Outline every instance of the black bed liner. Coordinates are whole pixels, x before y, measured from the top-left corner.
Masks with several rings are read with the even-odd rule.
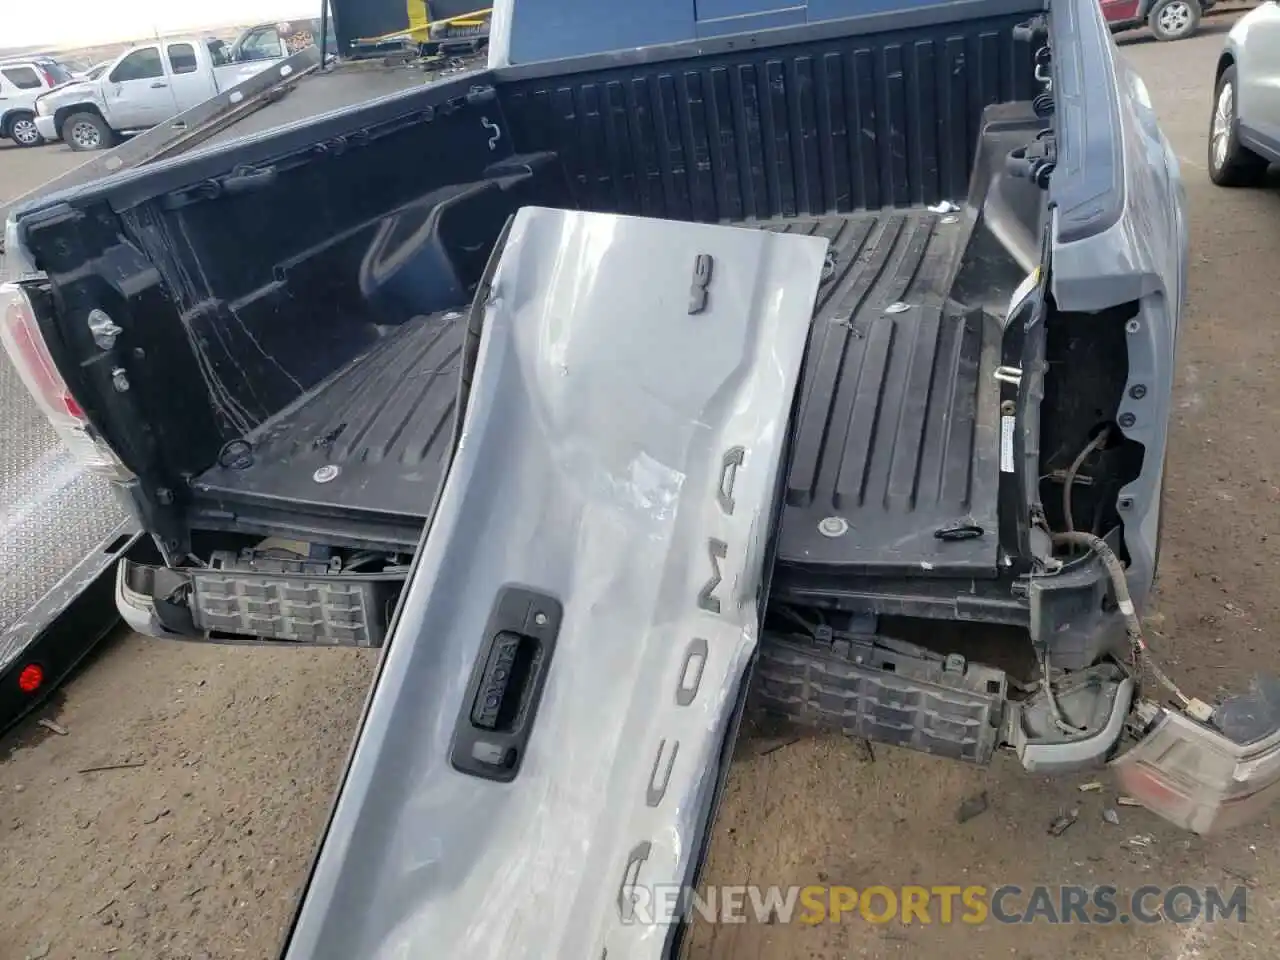
[[[256,511],[283,510],[313,512],[317,517],[298,529],[324,529],[323,516],[377,525],[380,530],[364,534],[389,546],[413,547],[432,503],[448,458],[463,329],[456,313],[440,313],[411,320],[383,337],[374,347],[289,408],[267,421],[247,437],[253,451],[246,464],[234,448],[224,451],[222,462],[199,476],[191,486],[201,500],[250,521]],[[263,512],[262,526],[271,526],[268,514]]]
[[[947,297],[973,225],[971,212],[941,215],[918,207],[756,223],[764,229],[826,236],[831,242],[831,262],[820,291],[801,387],[802,399],[792,452],[778,552],[780,565],[879,577],[913,575],[989,578],[997,575],[996,515],[998,436],[994,425],[999,329],[997,322]],[[191,484],[197,507],[216,528],[219,515],[239,528],[256,527],[265,533],[316,534],[317,539],[410,548],[416,542],[446,462],[461,340],[457,312],[416,318],[381,338],[375,347],[247,437],[253,451],[247,460],[232,449]],[[980,424],[978,410],[990,410],[990,423]]]
[[[1000,328],[996,321],[948,297],[972,228],[972,211],[943,214],[912,208],[765,224],[770,229],[830,237],[833,259],[821,289],[807,356],[778,549],[780,564],[841,569],[861,574],[990,577],[997,576],[998,390],[992,374],[999,361]]]

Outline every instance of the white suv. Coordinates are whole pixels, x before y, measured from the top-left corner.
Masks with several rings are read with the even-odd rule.
[[[12,139],[20,146],[34,146],[44,142],[35,124],[34,100],[40,95],[54,87],[72,80],[70,73],[57,61],[44,57],[0,61],[0,137]]]
[[[1216,184],[1224,186],[1252,186],[1264,183],[1269,163],[1280,163],[1280,2],[1266,0],[1234,24],[1218,62],[1209,143],[1209,175]]]

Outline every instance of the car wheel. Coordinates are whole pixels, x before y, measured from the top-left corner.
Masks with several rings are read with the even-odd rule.
[[[71,115],[64,121],[60,131],[62,139],[75,151],[90,151],[110,148],[114,141],[114,133],[102,117],[92,113],[85,112]]]
[[[1259,184],[1264,178],[1268,165],[1267,161],[1239,143],[1236,92],[1238,88],[1236,67],[1234,63],[1224,71],[1218,81],[1214,97],[1209,140],[1208,163],[1210,178],[1216,184],[1223,186],[1247,186]]]
[[[1201,9],[1198,0],[1161,0],[1151,10],[1148,19],[1149,27],[1158,40],[1167,41],[1181,39],[1192,35],[1198,27],[1201,16]]]
[[[17,144],[23,147],[32,147],[43,143],[43,138],[36,127],[34,116],[27,114],[22,114],[10,119],[8,126],[8,134]]]

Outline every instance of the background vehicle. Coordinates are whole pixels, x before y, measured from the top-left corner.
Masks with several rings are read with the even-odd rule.
[[[1280,162],[1280,6],[1273,0],[1267,0],[1236,23],[1229,34],[1217,67],[1214,103],[1210,124],[1209,173],[1215,183],[1225,186],[1257,185],[1264,180],[1269,164]]]
[[[1112,30],[1125,30],[1146,25],[1157,39],[1164,41],[1182,39],[1193,35],[1198,28],[1203,13],[1210,9],[1217,0],[1099,0],[1104,14]]]
[[[35,99],[35,126],[43,139],[63,139],[75,150],[99,150],[111,146],[119,135],[129,134],[155,126],[207,100],[280,59],[263,58],[246,63],[230,62],[220,41],[197,38],[173,38],[138,46],[121,54],[96,80],[68,84]]]
[[[35,100],[49,90],[72,79],[71,75],[58,61],[44,57],[0,61],[0,137],[11,139],[21,146],[35,146],[44,141],[36,126]]]

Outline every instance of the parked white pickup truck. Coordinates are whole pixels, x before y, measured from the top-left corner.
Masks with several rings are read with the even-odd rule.
[[[65,84],[36,99],[36,127],[45,140],[63,139],[76,151],[99,150],[112,146],[119,136],[138,132],[166,121],[264,69],[282,58],[266,58],[245,62],[231,62],[222,41],[200,38],[174,38],[131,48],[120,56],[94,80]]]

